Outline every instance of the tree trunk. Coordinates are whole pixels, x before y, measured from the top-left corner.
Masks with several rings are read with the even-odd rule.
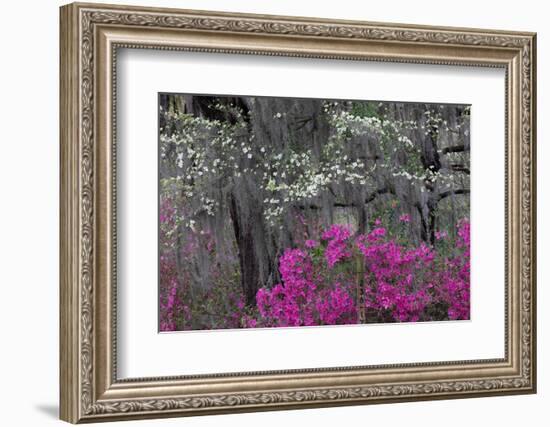
[[[230,195],[229,211],[237,245],[241,277],[241,285],[245,299],[246,306],[256,306],[256,295],[259,289],[264,286],[270,286],[272,283],[274,266],[264,238],[265,234],[261,231],[262,223],[258,217],[258,212],[253,210],[251,216],[244,214],[240,208],[238,198],[233,194]]]

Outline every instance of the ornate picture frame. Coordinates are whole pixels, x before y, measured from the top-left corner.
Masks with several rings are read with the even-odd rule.
[[[76,3],[61,7],[60,118],[61,155],[60,252],[60,418],[71,423],[285,409],[529,393],[536,392],[536,35],[532,33],[345,21]],[[117,248],[116,219],[116,61],[119,48],[170,50],[238,54],[462,66],[498,67],[505,70],[506,139],[505,182],[505,327],[504,358],[499,359],[295,370],[127,379],[117,379],[116,288]]]

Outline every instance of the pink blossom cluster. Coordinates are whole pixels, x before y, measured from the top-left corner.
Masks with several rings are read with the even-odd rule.
[[[181,323],[189,320],[190,314],[189,307],[183,303],[184,298],[182,292],[183,291],[177,276],[175,259],[172,254],[164,252],[160,254],[159,264],[161,281],[160,292],[159,311],[160,315],[159,324],[159,328],[161,332],[174,331],[181,328]]]
[[[189,309],[182,301],[178,294],[178,283],[176,280],[172,280],[167,296],[165,301],[160,300],[160,311],[161,315],[160,322],[160,331],[165,332],[178,330],[178,324],[177,320],[179,316],[184,316],[185,318],[189,318]]]
[[[440,279],[442,286],[437,291],[439,297],[449,305],[448,312],[449,319],[456,320],[468,319],[470,312],[470,223],[463,219],[459,224],[458,229],[456,246],[460,250],[461,255],[451,258],[445,260],[445,265],[440,274]]]
[[[368,311],[372,313],[373,311],[384,319],[388,317],[395,321],[416,321],[421,320],[422,314],[427,305],[431,302],[430,289],[434,287],[430,273],[433,269],[434,252],[424,244],[412,249],[407,249],[392,240],[384,240],[385,229],[377,228],[367,235],[359,236],[356,241],[356,245],[363,256],[365,279],[365,305]]]
[[[315,282],[319,283],[321,278],[318,273],[314,273],[312,258],[306,251],[299,249],[287,249],[280,259],[280,272],[283,283],[276,285],[270,290],[263,288],[257,292],[257,303],[261,326],[309,326],[323,324],[332,324],[355,323],[355,309],[353,301],[347,291],[338,283],[328,287],[324,286],[318,287]],[[346,236],[346,232],[333,235],[335,239]],[[335,258],[331,258],[326,260],[330,264]],[[333,250],[338,254],[338,249],[333,245]]]
[[[351,256],[351,252],[348,246],[348,241],[351,236],[351,230],[345,226],[335,224],[322,234],[322,239],[328,241],[328,244],[325,251],[325,255],[329,268],[332,268],[338,262]]]
[[[282,282],[269,289],[261,288],[257,293],[258,318],[254,325],[273,326],[289,326],[357,323],[360,318],[366,322],[408,322],[449,319],[456,320],[468,319],[470,310],[470,238],[469,221],[463,220],[459,225],[457,236],[457,253],[451,257],[438,256],[435,250],[423,243],[416,247],[407,247],[388,237],[386,229],[379,224],[370,233],[353,236],[348,226],[334,224],[322,234],[323,260],[316,260],[314,249],[318,247],[318,243],[307,239],[303,249],[287,249],[279,261]],[[446,233],[440,233],[440,239],[446,238]]]

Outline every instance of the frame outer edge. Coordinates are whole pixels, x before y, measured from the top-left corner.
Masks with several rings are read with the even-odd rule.
[[[78,78],[79,69],[78,58],[78,29],[77,8],[73,5],[60,6],[60,37],[59,41],[60,55],[59,71],[60,75],[59,87],[60,117],[59,128],[60,138],[60,243],[60,287],[59,291],[60,311],[59,338],[60,352],[59,356],[60,366],[60,395],[59,418],[70,423],[79,422],[79,357],[79,281],[78,276],[79,266],[78,233],[79,227],[78,214],[79,210],[78,203],[78,147],[79,97]]]
[[[94,69],[88,69],[88,59],[94,67],[94,37],[84,31],[91,22],[88,18],[81,21],[81,12],[86,8],[102,14],[109,11],[131,13],[127,18],[132,25],[151,25],[147,15],[139,22],[132,21],[135,12],[147,13],[157,11],[173,14],[197,13],[193,17],[202,29],[219,31],[255,32],[256,27],[233,27],[241,15],[250,24],[262,24],[261,32],[280,35],[284,30],[274,25],[269,19],[282,19],[292,34],[305,37],[314,36],[328,39],[363,38],[362,26],[372,26],[376,23],[357,23],[358,28],[347,28],[350,32],[334,34],[326,24],[313,18],[269,17],[258,15],[235,14],[78,3],[60,7],[61,28],[60,37],[60,162],[61,166],[60,231],[60,418],[72,423],[174,416],[284,409],[371,403],[391,402],[494,395],[534,393],[536,389],[536,308],[535,304],[536,264],[536,132],[536,35],[532,33],[514,33],[467,29],[462,35],[459,28],[396,26],[397,39],[432,45],[441,43],[490,46],[525,52],[521,66],[528,76],[521,87],[523,113],[528,113],[519,121],[530,136],[521,140],[526,153],[520,168],[523,177],[519,198],[523,195],[522,216],[526,224],[524,255],[528,259],[521,264],[526,268],[523,303],[528,315],[523,317],[525,334],[520,358],[527,361],[521,378],[500,378],[452,383],[398,384],[396,391],[391,387],[377,387],[371,395],[358,389],[296,390],[258,394],[244,393],[225,395],[193,396],[183,399],[157,399],[97,401],[94,395],[96,384],[94,377],[95,332],[89,318],[94,314],[96,294],[92,292],[97,280],[89,269],[95,265],[95,239],[94,202],[96,191],[93,174],[97,171],[94,156],[95,109],[88,110],[95,101]],[[433,31],[445,31],[444,37],[432,39]],[[232,22],[226,29],[217,26],[230,17]],[[112,18],[108,12],[102,20],[109,23]],[[195,28],[195,21],[180,27]],[[392,30],[394,24],[386,24],[387,32]]]
[[[530,87],[531,97],[530,114],[531,120],[530,124],[531,134],[531,205],[531,241],[531,326],[531,384],[532,392],[536,395],[538,382],[537,371],[537,271],[538,273],[537,264],[537,37],[537,33],[533,33],[530,40],[531,50],[531,89]]]

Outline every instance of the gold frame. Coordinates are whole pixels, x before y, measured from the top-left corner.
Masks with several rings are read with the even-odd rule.
[[[72,423],[158,417],[451,398],[536,392],[535,286],[536,274],[535,82],[536,35],[532,33],[374,23],[91,4],[70,4],[61,8],[60,134],[61,138],[60,297],[60,418]],[[504,359],[361,367],[208,375],[187,377],[116,380],[116,200],[114,143],[116,88],[115,64],[117,47],[144,48],[325,58],[500,67],[506,69],[506,226],[506,326]]]

